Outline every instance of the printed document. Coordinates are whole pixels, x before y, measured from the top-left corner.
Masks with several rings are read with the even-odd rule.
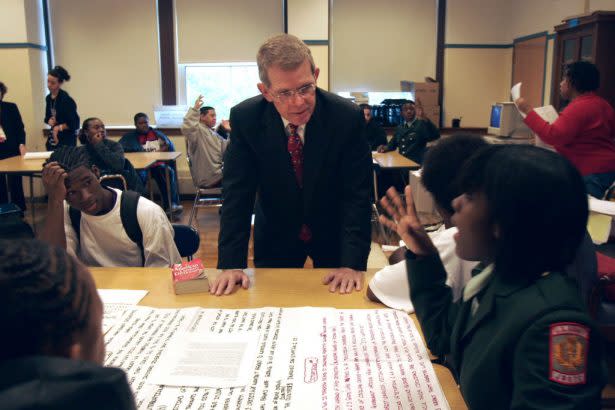
[[[139,409],[321,409],[403,408],[430,409],[450,409],[419,333],[410,317],[402,312],[388,309],[366,310],[339,310],[331,308],[269,308],[238,310],[191,308],[185,309],[158,309],[130,305],[121,319],[107,334],[106,365],[122,368],[126,371]],[[176,343],[175,335],[182,335],[188,343],[201,342],[190,354],[184,348],[184,358],[196,366],[182,369],[185,373],[198,373],[197,365],[212,366],[223,361],[211,356],[221,354],[218,346],[207,346],[215,338],[248,334],[245,338],[256,342],[249,367],[249,378],[225,388],[155,385],[158,362],[164,358],[168,346]],[[224,353],[236,366],[241,350],[247,352],[251,348],[238,347]],[[241,372],[230,366],[217,373],[233,380]]]

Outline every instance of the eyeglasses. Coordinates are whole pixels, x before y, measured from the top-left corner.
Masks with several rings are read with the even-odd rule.
[[[292,90],[287,90],[276,93],[272,93],[275,98],[282,102],[288,102],[296,95],[302,98],[308,97],[313,95],[317,86],[313,83],[310,83],[296,89]]]

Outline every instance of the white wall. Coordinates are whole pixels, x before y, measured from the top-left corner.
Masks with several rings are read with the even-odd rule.
[[[76,101],[81,119],[94,116],[99,117],[108,125],[122,125],[131,124],[134,113],[143,111],[153,118],[153,106],[161,103],[161,88],[158,43],[156,0],[111,0],[87,2],[80,0],[51,0],[50,5],[50,16],[54,42],[55,64],[64,66],[73,78],[63,86]]]
[[[400,80],[422,81],[425,76],[435,77],[436,35],[436,0],[381,0],[376,2],[369,0],[334,0],[332,4],[331,12],[330,55],[330,86],[333,91],[400,91]]]
[[[507,0],[493,0],[489,1],[481,0],[447,0],[446,31],[445,42],[456,44],[505,44],[511,42],[510,20],[511,1]]]

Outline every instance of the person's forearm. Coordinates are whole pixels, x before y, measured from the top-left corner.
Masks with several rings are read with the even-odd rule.
[[[64,229],[64,205],[62,201],[48,201],[47,214],[43,228],[40,232],[38,238],[46,243],[66,249],[67,246],[66,241],[66,235]]]

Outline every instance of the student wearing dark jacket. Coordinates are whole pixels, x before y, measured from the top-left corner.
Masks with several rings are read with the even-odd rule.
[[[119,141],[125,152],[149,152],[153,151],[170,152],[175,151],[173,142],[163,133],[149,126],[149,117],[144,113],[137,113],[134,117],[135,130],[124,135]],[[163,208],[169,209],[167,190],[166,170],[168,166],[169,176],[169,184],[171,192],[171,212],[181,212],[183,208],[180,203],[179,195],[177,187],[177,173],[175,160],[168,163],[160,161],[148,169],[156,182],[161,193],[163,204]],[[147,177],[147,172],[143,171],[139,174],[144,185]]]
[[[451,366],[468,407],[472,409],[596,409],[600,407],[601,392],[606,382],[605,352],[599,330],[587,312],[576,285],[562,270],[572,261],[585,233],[588,208],[583,180],[572,164],[556,153],[532,146],[497,145],[484,148],[469,159],[461,173],[459,184],[462,194],[454,199],[452,221],[459,228],[455,238],[457,255],[463,259],[481,262],[466,285],[461,299],[453,303],[450,287],[445,285],[446,274],[436,250],[418,219],[411,199],[405,206],[392,188],[381,202],[392,219],[381,217],[381,221],[400,235],[408,248],[406,258],[411,297],[429,349]],[[406,198],[412,198],[411,189],[406,187]]]
[[[379,125],[372,115],[372,109],[370,105],[366,104],[360,104],[361,109],[362,108],[365,119],[366,125],[365,133],[367,141],[370,146],[371,151],[377,151],[379,146],[387,144],[386,133],[384,129]]]
[[[124,152],[120,144],[106,138],[106,131],[103,122],[97,118],[88,118],[83,123],[79,136],[80,141],[88,152],[93,164],[97,166],[103,176],[111,174],[121,174],[125,178],[127,185],[127,189],[144,194],[145,190],[140,178],[133,166],[124,156]]]
[[[0,339],[0,405],[4,410],[31,409],[135,409],[135,403],[125,374],[121,369],[102,367],[105,353],[102,325],[103,307],[92,278],[86,267],[60,249],[35,240],[21,241],[0,241],[0,316],[4,334]]]
[[[16,104],[3,101],[4,96],[7,92],[7,87],[0,81],[0,159],[4,159],[26,153],[24,125],[18,108]],[[19,206],[22,211],[25,211],[26,206],[22,183],[22,177],[19,175],[7,175],[0,177],[0,204],[8,202],[8,191],[11,195],[11,202]]]
[[[44,122],[51,127],[50,134],[46,146],[49,151],[60,145],[65,145],[76,146],[76,134],[80,120],[75,102],[66,91],[60,89],[63,83],[70,80],[70,75],[62,66],[57,66],[48,72],[47,85],[50,92],[46,97],[46,105]]]

